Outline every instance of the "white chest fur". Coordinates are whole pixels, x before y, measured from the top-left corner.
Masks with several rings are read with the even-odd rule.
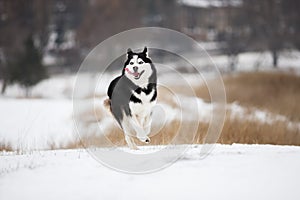
[[[154,101],[150,102],[153,96],[155,91],[153,90],[147,95],[143,92],[142,92],[139,94],[135,92],[133,92],[136,97],[140,99],[142,103],[138,103],[130,102],[129,105],[130,109],[132,114],[137,115],[138,115],[141,117],[145,117],[151,113],[152,109],[156,102],[157,101]]]

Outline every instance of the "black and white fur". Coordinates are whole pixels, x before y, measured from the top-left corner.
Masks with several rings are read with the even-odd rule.
[[[110,110],[120,126],[123,130],[125,135],[125,139],[129,147],[133,149],[137,149],[136,145],[134,142],[133,137],[137,137],[141,142],[149,143],[150,139],[148,136],[150,132],[152,120],[151,117],[153,107],[156,103],[157,95],[157,76],[155,67],[151,60],[147,54],[147,47],[145,47],[143,51],[138,53],[134,52],[129,48],[127,52],[127,59],[124,65],[121,75],[113,80],[110,84],[107,93],[109,100],[106,100],[106,105],[109,106]]]

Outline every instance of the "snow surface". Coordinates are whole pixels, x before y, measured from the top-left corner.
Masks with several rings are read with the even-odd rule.
[[[259,70],[274,70],[273,66],[272,62],[273,62],[271,53],[267,51],[263,52],[248,52],[239,54],[238,59],[236,70],[237,72],[241,71],[243,72]],[[221,71],[229,71],[228,65],[229,63],[228,56],[224,55],[210,55],[210,57],[205,56],[193,55],[189,55],[189,60],[196,64],[197,69],[203,69],[203,74],[206,75],[205,70],[209,70],[212,66],[216,66]],[[281,52],[279,57],[278,64],[278,69],[283,70],[289,70],[296,71],[299,75],[300,63],[300,52],[295,50],[286,50]],[[180,62],[173,63],[171,62],[166,65],[180,67],[184,64]],[[205,45],[199,44],[199,46],[205,49]]]
[[[109,133],[113,127],[117,127],[116,122],[106,110],[103,105],[104,97],[99,98],[82,99],[78,100],[76,106],[78,106],[77,112],[73,114],[73,101],[70,99],[22,99],[0,98],[0,144],[10,146],[15,150],[30,151],[40,149],[62,148],[74,142],[78,141],[79,137],[76,128],[81,136],[91,137]],[[177,120],[182,122],[193,121],[197,121],[209,123],[211,119],[213,109],[213,105],[198,98],[177,95],[176,100],[177,106],[172,106],[165,102],[158,102],[153,111],[153,120],[152,133],[154,133],[165,125]],[[290,121],[287,117],[254,108],[249,109],[241,106],[237,102],[226,105],[226,110],[231,112],[230,118],[235,119],[253,121],[270,124],[278,122],[285,122],[290,129],[296,129],[300,130],[300,123]],[[98,120],[95,112],[99,113],[102,117]]]
[[[0,199],[10,200],[61,199],[71,199],[75,200],[88,199],[152,199],[170,199],[175,200],[180,199],[227,199],[231,200],[266,199],[279,200],[283,199],[296,200],[300,199],[299,187],[300,183],[300,147],[286,146],[256,145],[235,145],[217,145],[210,155],[204,159],[200,159],[199,154],[201,146],[191,146],[182,158],[169,167],[155,173],[139,175],[126,174],[114,171],[101,165],[89,155],[87,151],[80,149],[74,150],[39,151],[31,152],[30,154],[18,155],[14,153],[1,153],[0,160]]]
[[[220,7],[234,6],[239,6],[243,3],[242,2],[241,0],[229,0],[225,1],[219,0],[178,0],[178,3],[184,5],[194,7],[204,8],[215,7]]]
[[[0,96],[0,145],[7,144],[11,145],[13,149],[18,149],[24,154],[20,155],[14,152],[0,152],[0,199],[130,199],[275,199],[300,199],[300,194],[297,190],[300,180],[299,168],[300,164],[300,147],[286,146],[254,145],[217,145],[215,150],[205,159],[199,157],[201,145],[191,146],[184,156],[170,167],[153,174],[138,175],[123,174],[109,169],[99,164],[83,149],[72,150],[40,151],[35,150],[63,147],[78,138],[74,129],[72,96],[76,75],[61,75],[52,77],[41,82],[32,89],[32,96],[39,99],[21,99],[24,95],[24,89],[18,85],[8,86],[6,96]],[[95,120],[89,115],[83,116],[96,109],[101,112],[105,112],[102,102],[106,95],[106,90],[109,83],[117,74],[105,74],[99,83],[98,74],[87,74],[79,74],[84,77],[85,83],[98,86],[89,90],[80,90],[74,98],[82,101],[81,110],[78,116],[83,123]],[[154,120],[153,124],[160,126],[159,122],[170,122],[181,114],[198,113],[193,105],[197,104],[200,121],[209,122],[213,105],[196,98],[177,96],[183,104],[183,111],[178,107],[169,105],[165,102],[159,102],[155,119],[162,119],[158,122]],[[230,111],[231,117],[243,120],[254,120],[265,123],[287,122],[290,128],[296,128],[300,130],[300,124],[291,122],[284,116],[274,114],[254,108],[249,109],[241,106],[237,103],[227,104],[226,109]],[[239,56],[239,71],[255,69],[258,64],[267,68],[271,66],[271,56],[266,52],[261,54],[253,53],[246,53]],[[281,69],[300,68],[300,52],[295,52],[280,57],[279,64]],[[105,117],[96,123],[92,123],[84,127],[86,134],[95,134],[99,124],[103,130],[108,130],[116,122],[110,117]],[[181,86],[182,82],[170,74],[159,75],[159,80],[162,85]],[[189,85],[194,86],[204,82],[198,75],[192,74],[180,74]],[[227,64],[227,56],[212,56],[213,61],[223,70]],[[196,62],[202,67],[209,67],[208,59],[194,57]],[[147,146],[142,150],[148,153],[157,147]],[[93,99],[94,94],[99,97]],[[161,115],[165,115],[163,121]]]
[[[40,149],[48,149],[52,147],[60,147],[68,144],[73,141],[78,139],[77,133],[74,130],[72,100],[75,83],[77,79],[77,74],[68,74],[54,76],[42,81],[32,88],[31,92],[33,99],[24,99],[25,89],[16,84],[8,86],[5,95],[0,95],[0,145],[7,144],[11,145],[13,149],[29,150]],[[115,72],[103,74],[100,80],[100,74],[94,73],[83,73],[78,75],[83,82],[79,84],[84,86],[82,90],[77,88],[74,98],[82,101],[82,110],[77,121],[81,121],[86,124],[77,124],[79,128],[83,127],[86,135],[97,134],[104,134],[97,132],[99,126],[107,133],[116,122],[106,113],[104,119],[100,121],[95,120],[95,116],[88,115],[94,112],[95,109],[102,113],[106,112],[102,103],[106,96],[106,91],[111,80],[121,73],[117,71]],[[161,127],[165,122],[168,123],[178,119],[182,114],[186,116],[185,120],[192,120],[196,118],[191,113],[198,114],[201,122],[209,123],[213,109],[212,104],[205,102],[198,98],[192,98],[181,95],[177,95],[174,99],[176,106],[171,105],[170,102],[158,102],[154,115],[163,117],[155,117],[162,120],[153,122],[157,127]],[[209,79],[213,78],[212,74],[202,70],[203,74],[189,73],[183,73],[176,71],[176,66],[180,67],[180,63],[167,63],[167,68],[172,69],[174,73],[164,72],[159,74],[159,86],[164,87],[172,92],[172,88],[179,88],[185,91],[205,82],[204,78]],[[292,122],[285,116],[275,114],[254,108],[249,109],[241,106],[237,103],[227,104],[226,108],[231,114],[230,118],[236,118],[243,120],[256,121],[269,124],[280,122],[286,123],[289,128],[300,130],[300,123]],[[240,54],[239,59],[238,71],[251,71],[255,70],[257,66],[265,66],[262,69],[270,70],[272,61],[271,54],[268,52],[257,53],[249,52]],[[279,69],[286,71],[291,69],[296,73],[300,73],[300,51],[285,51],[280,54],[279,63]],[[224,55],[216,55],[211,58],[221,70],[225,70],[227,65],[228,58]],[[201,69],[209,68],[212,63],[208,58],[203,58],[195,56],[191,56]],[[197,103],[198,111],[194,109]],[[97,122],[87,124],[91,121]],[[0,89],[2,84],[0,80]]]
[[[234,102],[230,104],[227,104],[227,110],[230,110],[231,112],[230,118],[233,120],[233,119],[237,119],[249,121],[254,121],[271,125],[277,122],[284,122],[288,124],[288,128],[292,129],[296,129],[300,130],[300,123],[298,122],[294,122],[289,119],[285,115],[275,114],[271,112],[263,110],[258,109],[254,107],[250,108],[251,109],[243,107],[236,102]]]
[[[72,111],[72,101],[60,99],[61,100],[37,99],[0,99],[0,119],[1,123],[0,128],[0,144],[9,144],[14,149],[26,150],[50,148],[51,146],[56,147],[65,145],[72,141],[76,138],[73,130]]]

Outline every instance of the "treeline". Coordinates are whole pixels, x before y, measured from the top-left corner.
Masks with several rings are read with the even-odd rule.
[[[103,0],[54,0],[50,1],[42,0],[0,0],[0,79],[2,79],[2,92],[4,92],[7,84],[17,82],[28,88],[48,75],[42,60],[46,55],[56,59],[55,66],[62,68],[77,69],[81,61],[92,48],[108,37],[128,29],[144,26],[158,26],[183,31],[187,25],[182,18],[181,10],[185,5],[183,0]],[[231,59],[231,67],[234,71],[238,54],[245,51],[260,51],[269,50],[273,56],[273,65],[277,66],[281,50],[287,48],[300,48],[299,34],[300,30],[300,1],[295,0],[218,0],[225,5],[235,5],[222,7],[228,19],[227,27],[221,42],[226,44],[224,51]],[[227,3],[230,1],[237,1],[237,4]]]
[[[273,61],[273,66],[277,68],[280,51],[284,49],[300,49],[300,37],[298,36],[300,33],[300,1],[296,0],[243,0],[241,6],[234,12],[228,12],[228,16],[230,23],[225,40],[227,45],[226,52],[232,59],[231,68],[234,70],[238,54],[244,51],[263,51],[267,50],[272,53]]]
[[[161,26],[173,28],[176,23],[173,19],[172,14],[173,8],[177,2],[173,0],[158,1],[160,0],[132,0],[128,1],[118,0],[55,0],[51,1],[33,0],[0,0],[0,79],[2,79],[2,93],[4,93],[7,84],[18,82],[28,89],[38,81],[47,76],[46,68],[43,65],[42,58],[46,55],[56,59],[55,65],[64,68],[77,68],[84,57],[95,45],[112,35],[128,29],[143,26]],[[35,62],[34,66],[31,62]]]

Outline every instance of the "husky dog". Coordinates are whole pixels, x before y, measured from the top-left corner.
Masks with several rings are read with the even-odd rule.
[[[150,139],[148,136],[150,132],[152,120],[151,117],[152,113],[152,109],[156,102],[157,94],[157,76],[155,67],[147,53],[147,48],[146,46],[142,52],[134,52],[130,49],[127,50],[127,59],[122,70],[122,74],[113,80],[110,84],[107,93],[109,99],[105,100],[104,104],[109,109],[124,132],[126,141],[129,147],[133,149],[138,149],[134,141],[133,137],[137,137],[141,141],[145,143],[150,143]]]

